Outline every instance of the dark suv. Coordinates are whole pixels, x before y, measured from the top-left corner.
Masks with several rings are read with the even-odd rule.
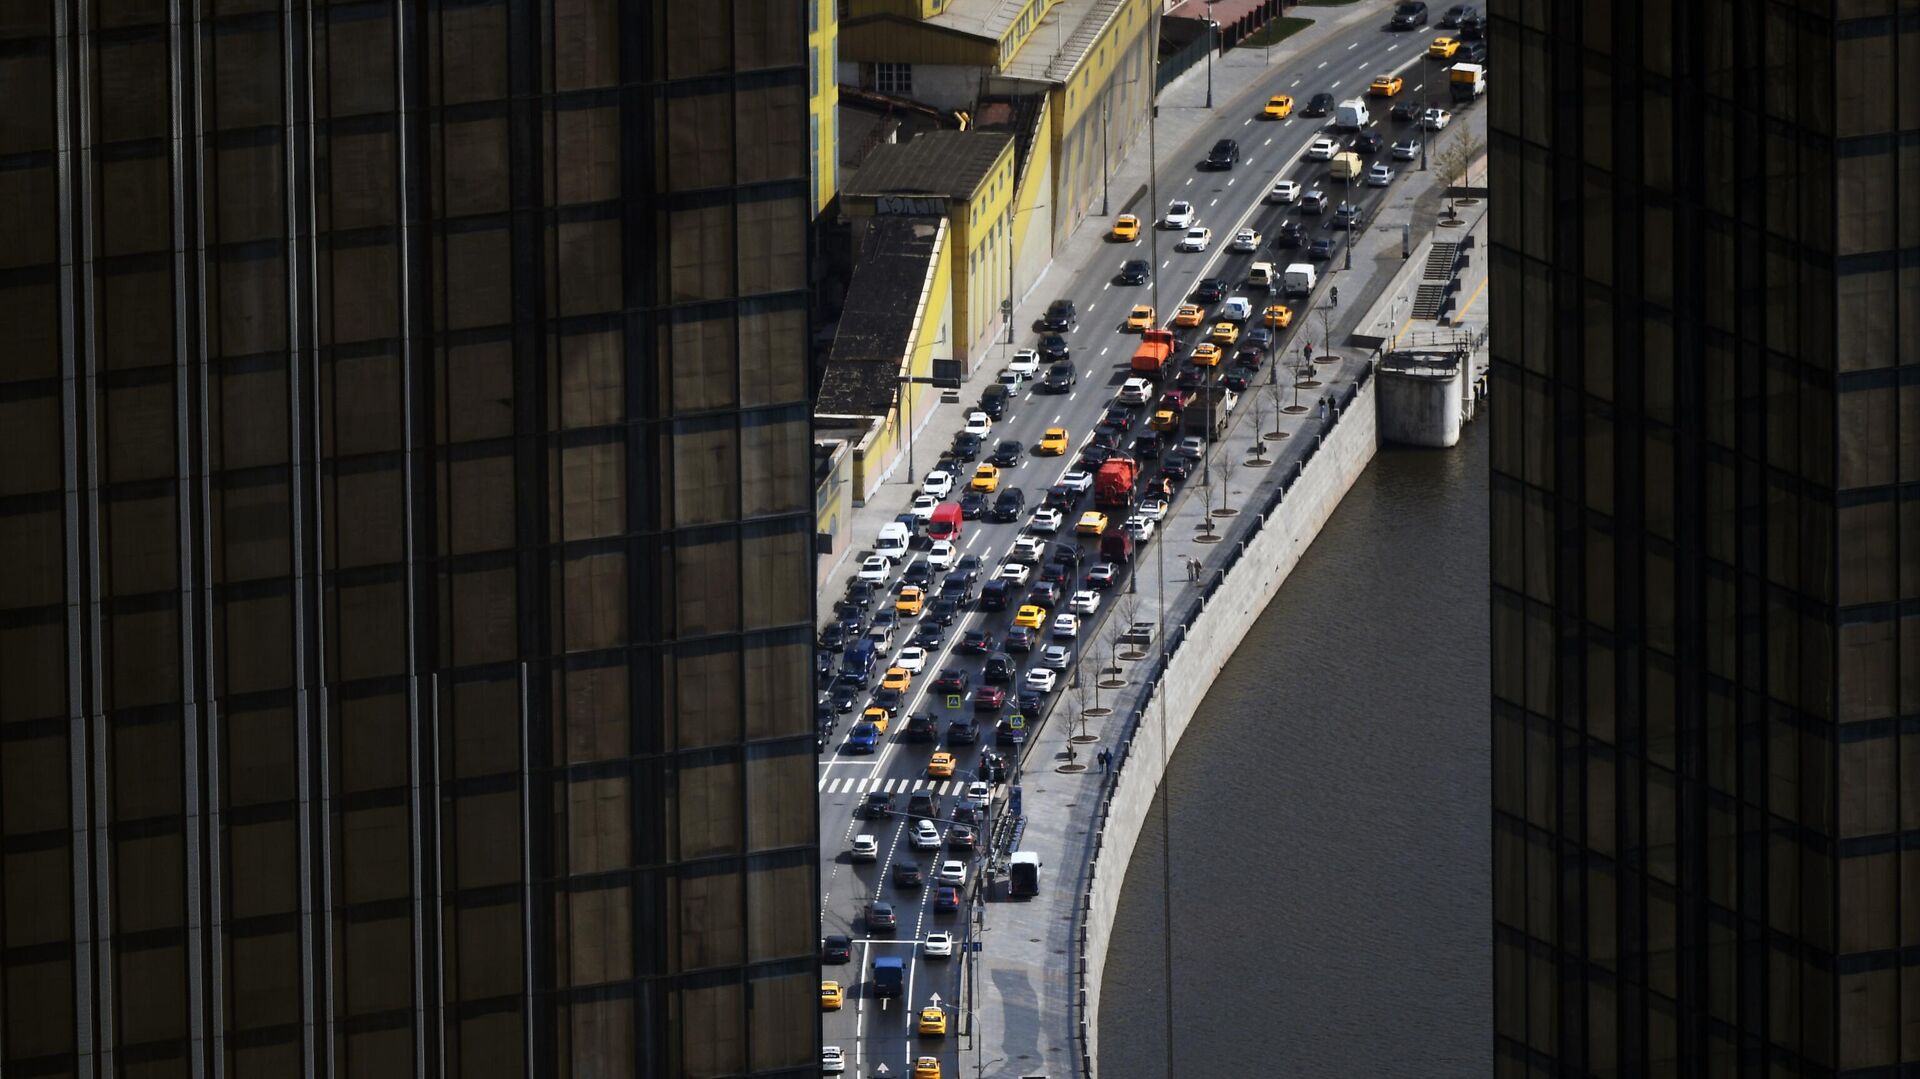
[[[1073,300],[1060,299],[1050,304],[1042,319],[1042,327],[1047,331],[1058,333],[1070,332],[1077,329],[1077,312]]]
[[[1228,138],[1217,141],[1207,155],[1206,166],[1212,169],[1231,169],[1240,158],[1240,149],[1236,140]]]
[[[1390,21],[1390,29],[1413,29],[1427,25],[1429,16],[1427,4],[1418,0],[1406,0],[1397,5]]]
[[[1145,260],[1135,259],[1124,262],[1119,275],[1119,282],[1124,285],[1147,285],[1150,275],[1150,264]]]
[[[1025,498],[1023,488],[1009,488],[1001,491],[997,497],[991,512],[992,519],[999,522],[1013,522],[1018,520],[1025,508]]]
[[[1070,393],[1075,381],[1075,370],[1070,363],[1062,362],[1051,365],[1048,369],[1045,376],[1035,391],[1050,394]]]
[[[1303,109],[1302,114],[1310,117],[1325,116],[1333,109],[1335,102],[1334,96],[1330,91],[1313,94]]]
[[[1006,386],[997,383],[987,387],[980,397],[979,408],[992,419],[998,420],[1003,418],[1010,392]]]

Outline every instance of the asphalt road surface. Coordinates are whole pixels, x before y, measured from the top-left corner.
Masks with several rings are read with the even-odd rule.
[[[1422,86],[1426,73],[1442,79],[1443,62],[1422,63],[1431,32],[1394,33],[1374,24],[1342,33],[1304,55],[1278,62],[1255,94],[1220,104],[1214,124],[1182,146],[1159,146],[1158,205],[1114,206],[1156,223],[1171,199],[1189,200],[1214,239],[1205,253],[1175,252],[1180,231],[1146,229],[1134,243],[1110,243],[1111,260],[1089,266],[1050,296],[1076,301],[1080,326],[1067,335],[1078,380],[1071,394],[1040,395],[1026,382],[984,440],[982,458],[1002,439],[1018,440],[1031,450],[1047,427],[1065,426],[1074,450],[1062,458],[1024,454],[1017,466],[1003,470],[1000,486],[1024,488],[1028,510],[1018,522],[965,521],[960,553],[979,557],[981,585],[992,577],[1050,488],[1070,469],[1125,378],[1139,336],[1120,329],[1133,304],[1154,303],[1163,326],[1201,278],[1214,276],[1255,303],[1254,327],[1270,295],[1243,285],[1252,261],[1307,262],[1306,251],[1268,248],[1284,220],[1300,220],[1310,238],[1329,237],[1335,245],[1312,298],[1292,301],[1294,324],[1279,334],[1277,355],[1297,351],[1311,308],[1327,302],[1327,270],[1339,266],[1345,234],[1332,227],[1332,208],[1345,199],[1365,208],[1367,225],[1388,188],[1342,187],[1324,162],[1303,160],[1305,147],[1331,119],[1299,115],[1309,96],[1325,90],[1340,100],[1363,94],[1373,75],[1394,70],[1406,76],[1405,94],[1432,98],[1448,109],[1443,86]],[[848,754],[844,738],[868,703],[864,697],[840,721],[819,769],[824,935],[844,933],[854,940],[851,963],[824,966],[822,976],[846,987],[845,1005],[824,1017],[824,1044],[843,1048],[847,1075],[910,1076],[916,1056],[937,1055],[947,1077],[955,1076],[968,1020],[962,983],[976,881],[986,866],[986,830],[976,851],[913,851],[906,799],[916,789],[935,793],[943,830],[987,748],[1014,755],[1016,748],[994,745],[994,721],[1014,711],[1011,685],[1006,709],[979,714],[980,738],[976,745],[949,746],[945,737],[950,720],[972,715],[984,656],[958,654],[953,647],[968,629],[985,629],[999,642],[1013,622],[1017,599],[1004,612],[964,609],[928,658],[875,754]],[[911,858],[930,876],[940,859],[968,861],[968,889],[960,912],[935,912],[933,885],[897,889],[890,878],[894,862]],[[1419,163],[1391,161],[1386,145],[1419,135],[1413,124],[1390,121],[1385,99],[1370,99],[1383,146],[1365,161],[1389,163],[1399,185]],[[1263,200],[1279,178],[1328,193],[1330,208],[1318,217]],[[904,996],[882,1000],[872,992],[872,962],[884,954],[908,960]],[[1231,170],[1205,171],[1199,165],[1215,139],[1238,138],[1242,159]],[[971,682],[959,709],[948,709],[946,695],[929,689],[940,670],[966,670]],[[933,714],[941,736],[939,744],[900,742],[898,735],[908,715]],[[1124,576],[1083,621],[1074,648],[1098,640]],[[896,933],[869,934],[864,913],[874,899],[893,903],[899,922]],[[1123,260],[1153,258],[1155,284],[1128,287],[1114,282]],[[946,1037],[920,1037],[916,1018],[937,997],[950,1022]],[[884,819],[856,819],[853,813],[870,790],[891,793],[894,813]],[[924,958],[922,941],[932,932],[950,932],[963,941],[951,958]],[[1258,118],[1267,95],[1292,94],[1296,113],[1282,122]],[[877,667],[874,684],[917,626],[919,618],[905,618]],[[928,759],[943,748],[959,758],[953,779],[928,779]],[[1242,226],[1264,234],[1259,254],[1232,253],[1227,244]],[[861,833],[875,836],[880,846],[877,861],[853,863],[848,846]],[[1092,501],[1088,492],[1047,546],[1076,543],[1072,525]],[[1065,591],[1081,590],[1086,569],[1099,563],[1096,541],[1078,540],[1086,559]],[[901,562],[873,609],[891,606],[900,568],[925,557],[924,543]],[[1030,655],[1012,654],[1021,679],[1052,637],[1043,628]],[[998,367],[992,363],[961,396],[968,409]],[[1209,316],[1201,328],[1179,330],[1183,357],[1215,321]],[[1067,672],[1045,700],[1042,717],[1069,691]],[[950,500],[958,500],[973,467],[962,462]],[[1145,431],[1150,407],[1141,407],[1126,441]],[[1016,347],[1034,347],[1039,333],[1016,333]],[[1005,807],[1006,787],[999,787],[991,812],[996,819]],[[1143,475],[1157,473],[1159,461],[1142,460]],[[823,613],[841,596],[836,593],[820,597]],[[1106,228],[1097,218],[1082,228]]]

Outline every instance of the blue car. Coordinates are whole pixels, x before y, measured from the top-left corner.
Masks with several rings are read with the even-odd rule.
[[[870,722],[861,721],[851,729],[845,745],[846,751],[850,753],[872,753],[876,751],[879,736],[877,728]]]

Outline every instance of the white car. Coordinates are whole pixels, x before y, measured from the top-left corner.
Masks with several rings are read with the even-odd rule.
[[[942,841],[941,831],[933,821],[920,817],[915,823],[911,841],[912,846],[918,850],[938,850]]]
[[[1068,606],[1070,611],[1080,614],[1093,614],[1098,610],[1101,600],[1100,594],[1096,591],[1088,589],[1074,592],[1069,600]]]
[[[1054,689],[1057,683],[1058,675],[1056,671],[1040,667],[1034,667],[1027,671],[1024,678],[1024,683],[1027,689],[1041,693],[1049,693]]]
[[[919,646],[909,646],[902,649],[895,659],[893,665],[909,672],[917,673],[923,670],[928,656],[927,650]]]
[[[1188,229],[1185,235],[1176,246],[1177,250],[1187,252],[1203,252],[1207,250],[1211,240],[1211,229],[1203,227],[1194,227]]]
[[[966,864],[963,860],[951,859],[941,861],[935,875],[936,882],[941,885],[964,886],[966,879]]]
[[[992,789],[991,785],[983,781],[976,780],[968,784],[966,795],[968,800],[979,806],[986,806],[992,799]]]
[[[1208,443],[1202,436],[1194,435],[1182,437],[1171,452],[1197,461],[1206,454]]]
[[[937,499],[945,499],[951,494],[954,484],[954,477],[948,471],[936,469],[927,473],[924,478],[922,488],[924,492],[933,496]]]
[[[1419,146],[1414,140],[1409,139],[1395,142],[1391,145],[1390,152],[1393,159],[1404,161],[1412,161],[1418,156]]]
[[[995,575],[995,579],[1007,580],[1019,587],[1024,587],[1028,582],[1031,576],[1031,571],[1028,566],[1015,562],[1010,562],[1001,566]]]
[[[892,562],[881,555],[872,555],[863,560],[857,576],[859,580],[877,584],[884,584],[891,575]]]
[[[1056,643],[1047,645],[1042,651],[1039,666],[1057,671],[1064,670],[1070,665],[1072,656],[1071,649],[1065,645]]]
[[[1274,183],[1267,196],[1267,201],[1276,204],[1290,204],[1297,201],[1301,192],[1301,184],[1287,179]]]
[[[910,507],[912,513],[915,518],[924,523],[930,521],[935,508],[942,503],[940,499],[932,495],[923,492],[915,496]]]
[[[1076,494],[1083,494],[1092,487],[1093,477],[1091,473],[1082,469],[1077,469],[1068,472],[1061,478],[1060,484]]]
[[[1191,203],[1184,200],[1175,200],[1170,203],[1162,222],[1163,227],[1169,229],[1182,229],[1190,227],[1194,219],[1194,209]]]
[[[992,425],[992,419],[984,412],[972,412],[967,416],[963,432],[984,438],[990,432]]]
[[[1330,161],[1339,148],[1339,144],[1333,138],[1323,136],[1313,139],[1309,144],[1304,155],[1307,160]]]
[[[1146,378],[1128,378],[1118,392],[1117,400],[1123,404],[1136,406],[1148,403],[1154,391],[1153,383]]]
[[[1035,537],[1023,535],[1017,538],[1011,547],[1007,557],[1012,562],[1031,565],[1039,562],[1046,552],[1046,542]]]
[[[1016,389],[1023,380],[1023,376],[1010,367],[1002,369],[998,374],[996,381],[1001,385]]]
[[[1262,238],[1260,233],[1250,228],[1241,228],[1235,234],[1230,244],[1230,249],[1235,252],[1248,253],[1258,251]]]
[[[1057,533],[1063,522],[1063,516],[1059,510],[1052,507],[1043,507],[1033,515],[1030,526],[1035,532],[1048,535]]]
[[[951,569],[959,557],[958,549],[951,541],[941,540],[933,543],[927,555],[927,561],[930,567],[936,570],[946,571]]]
[[[1071,613],[1062,613],[1054,617],[1051,629],[1051,635],[1057,639],[1076,639],[1079,631],[1079,617]]]
[[[1391,183],[1393,176],[1392,170],[1388,165],[1378,163],[1371,166],[1366,177],[1367,186],[1378,187],[1385,187]]]
[[[1169,509],[1168,503],[1164,499],[1156,498],[1150,498],[1142,501],[1136,509],[1136,515],[1155,522],[1163,520]]]
[[[1023,378],[1031,378],[1037,375],[1040,364],[1040,359],[1038,351],[1034,349],[1018,349],[1014,354],[1007,368]]]
[[[879,848],[877,838],[870,834],[861,834],[853,837],[850,849],[850,860],[855,861],[874,861],[878,860]]]
[[[1123,530],[1134,539],[1136,543],[1143,543],[1151,538],[1155,529],[1155,522],[1136,515],[1128,517],[1122,526]]]
[[[1451,114],[1448,110],[1437,108],[1429,108],[1424,112],[1421,122],[1421,126],[1430,131],[1436,131],[1443,130],[1451,120]]]
[[[952,934],[945,932],[935,932],[928,934],[923,947],[924,955],[929,958],[938,957],[951,957],[955,941]]]
[[[841,1047],[835,1046],[823,1046],[822,1051],[822,1067],[823,1073],[843,1073],[846,1067],[845,1058]]]

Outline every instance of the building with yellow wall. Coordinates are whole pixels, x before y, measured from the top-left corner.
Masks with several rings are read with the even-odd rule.
[[[808,0],[809,88],[809,143],[811,162],[811,202],[816,217],[830,204],[837,189],[839,126],[839,51],[838,8],[835,0]]]
[[[1015,138],[1009,133],[941,130],[920,133],[908,142],[877,146],[841,194],[841,211],[852,223],[858,236],[864,220],[886,216],[939,214],[950,224],[946,247],[953,298],[951,358],[961,360],[967,373],[1005,324],[1001,310],[1013,287],[1010,209],[1015,195]]]

